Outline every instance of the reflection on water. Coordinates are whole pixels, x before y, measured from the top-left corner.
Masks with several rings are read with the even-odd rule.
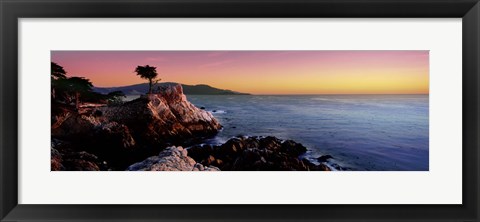
[[[429,154],[428,95],[324,95],[302,96],[286,96],[214,95],[187,95],[188,100],[198,107],[204,107],[216,117],[224,127],[217,137],[207,142],[220,143],[231,137],[239,135],[275,136],[284,139],[291,139],[301,143],[311,150],[305,156],[312,160],[321,155],[328,154],[334,156],[333,163],[354,170],[429,170]]]

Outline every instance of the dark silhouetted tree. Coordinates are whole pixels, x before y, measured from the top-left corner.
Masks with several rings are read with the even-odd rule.
[[[135,70],[136,74],[140,76],[141,78],[146,79],[149,81],[149,89],[148,94],[151,94],[153,85],[157,83],[161,79],[156,79],[157,75],[156,67],[146,65],[144,66],[137,66]]]
[[[56,79],[65,79],[66,77],[66,72],[63,67],[54,62],[51,62],[51,78]]]
[[[51,77],[52,97],[53,101],[68,104],[75,102],[75,105],[78,111],[81,101],[86,102],[115,104],[121,104],[123,101],[121,97],[125,97],[122,91],[115,91],[108,94],[103,94],[93,91],[93,85],[90,80],[83,77],[67,77],[67,73],[63,67],[54,62],[51,62]]]
[[[75,105],[77,109],[79,108],[80,98],[81,96],[89,93],[93,91],[92,90],[93,84],[89,81],[91,80],[81,77],[70,77],[64,82],[65,86],[64,87],[74,96],[75,100]]]
[[[66,75],[67,74],[63,67],[54,62],[51,62],[51,96],[54,100],[56,97],[56,90],[59,85],[61,81],[67,78]]]

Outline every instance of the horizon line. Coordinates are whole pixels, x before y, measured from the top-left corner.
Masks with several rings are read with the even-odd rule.
[[[297,95],[301,96],[316,95],[429,95],[429,93],[320,93],[314,94],[316,93],[300,94],[253,94],[249,93],[249,95],[260,96],[282,96],[280,95],[291,96]]]
[[[428,93],[289,93],[259,93],[259,94],[247,92],[240,92],[235,90],[219,88],[210,85],[205,83],[191,84],[187,84],[170,81],[166,81],[168,82],[160,82],[157,84],[164,83],[171,83],[185,85],[193,86],[204,85],[214,88],[222,90],[226,90],[234,92],[239,94],[224,94],[225,95],[244,95],[267,96],[283,96],[281,95],[289,96],[300,95],[298,96],[319,95],[429,95],[429,91]],[[131,86],[136,85],[147,84],[149,83],[135,83],[130,85],[114,86],[93,86],[96,88],[118,88]],[[200,94],[195,94],[198,95],[202,95]],[[222,94],[218,94],[218,95],[222,95]]]

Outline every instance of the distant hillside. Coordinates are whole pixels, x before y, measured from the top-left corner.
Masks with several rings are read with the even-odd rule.
[[[199,85],[189,85],[181,84],[183,88],[184,94],[191,95],[248,95],[248,93],[242,93],[229,90],[215,88],[208,85],[201,84]],[[122,91],[126,95],[139,95],[144,94],[148,92],[148,82],[143,84],[139,84],[127,86],[117,87],[95,87],[93,88],[95,92],[106,94],[115,91]],[[153,88],[156,89],[158,85],[163,86],[172,85],[178,83],[167,82],[163,83],[159,83]]]

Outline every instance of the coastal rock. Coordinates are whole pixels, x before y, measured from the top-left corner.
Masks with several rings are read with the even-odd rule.
[[[330,159],[334,158],[330,155],[323,155],[319,157],[316,159],[320,162],[327,162],[329,158]]]
[[[84,151],[77,152],[68,148],[67,144],[60,143],[57,139],[52,142],[51,153],[51,171],[91,171],[106,170],[107,168],[104,163],[100,161],[98,157],[94,155]]]
[[[321,164],[317,166],[316,165],[316,170],[321,171],[331,171],[331,169],[326,165],[322,163],[323,164]]]
[[[97,142],[103,143],[102,146],[115,147],[126,149],[130,149],[135,147],[136,143],[130,132],[129,128],[125,125],[114,122],[106,122],[108,123],[103,123],[95,126],[94,131],[95,137],[98,137]]]
[[[303,145],[292,140],[287,140],[282,143],[280,148],[282,152],[288,153],[289,154],[293,156],[298,156],[305,153],[307,150],[307,148],[303,146]]]
[[[59,139],[70,142],[70,149],[77,152],[84,151],[91,153],[108,162],[111,168],[122,170],[134,163],[159,153],[165,146],[191,144],[202,139],[216,134],[221,126],[211,113],[196,107],[188,101],[183,93],[183,88],[179,85],[170,85],[161,89],[157,94],[150,94],[124,104],[115,106],[96,106],[77,110],[64,104],[55,104],[52,108],[52,120],[51,131],[52,139]]]
[[[56,171],[65,170],[65,168],[62,164],[63,160],[61,155],[59,151],[53,148],[51,148],[51,171]]]
[[[102,111],[104,117],[116,122],[126,125],[132,132],[136,141],[145,145],[158,147],[170,144],[179,144],[193,142],[191,140],[215,135],[221,127],[218,121],[214,118],[212,114],[196,107],[188,101],[183,93],[182,86],[179,84],[165,87],[160,90],[158,94],[150,94],[116,107],[105,107]]]
[[[275,137],[268,137],[242,137],[232,138],[222,145],[218,146],[204,145],[193,146],[188,149],[189,155],[198,162],[205,164],[210,164],[224,170],[253,171],[282,171],[297,170],[301,171],[310,170],[329,170],[328,166],[318,166],[305,159],[298,157],[308,151],[302,144],[289,140],[283,141]]]
[[[65,167],[66,170],[77,171],[98,171],[100,170],[98,157],[92,154],[83,151],[79,152],[75,152],[64,155],[64,159],[62,163]]]
[[[57,116],[51,127],[51,134],[53,137],[64,138],[83,138],[91,134],[92,130],[95,126],[100,124],[100,121],[93,116],[83,115],[73,112],[67,112]]]
[[[51,131],[52,139],[58,139],[70,142],[68,147],[59,152],[70,153],[85,151],[91,153],[104,159],[115,166],[123,169],[131,163],[131,158],[136,156],[132,152],[136,147],[136,143],[127,126],[107,119],[86,114],[80,114],[76,112],[68,112],[55,119],[51,127]],[[75,155],[70,155],[70,162],[75,166],[82,163],[74,163]],[[90,169],[97,168],[91,164]],[[83,165],[88,166],[86,162]]]
[[[171,146],[160,152],[158,156],[153,156],[148,158],[141,162],[136,163],[132,165],[127,168],[128,171],[218,171],[219,169],[215,167],[206,167],[201,164],[195,162],[192,158],[188,156],[187,150],[180,146],[176,147],[175,146]]]
[[[97,146],[102,146],[107,145],[110,147],[115,147],[128,149],[135,146],[135,141],[130,133],[129,129],[124,125],[107,119],[92,115],[79,114],[75,112],[67,112],[56,117],[51,127],[51,133],[52,137],[62,139],[69,140],[73,142]]]

